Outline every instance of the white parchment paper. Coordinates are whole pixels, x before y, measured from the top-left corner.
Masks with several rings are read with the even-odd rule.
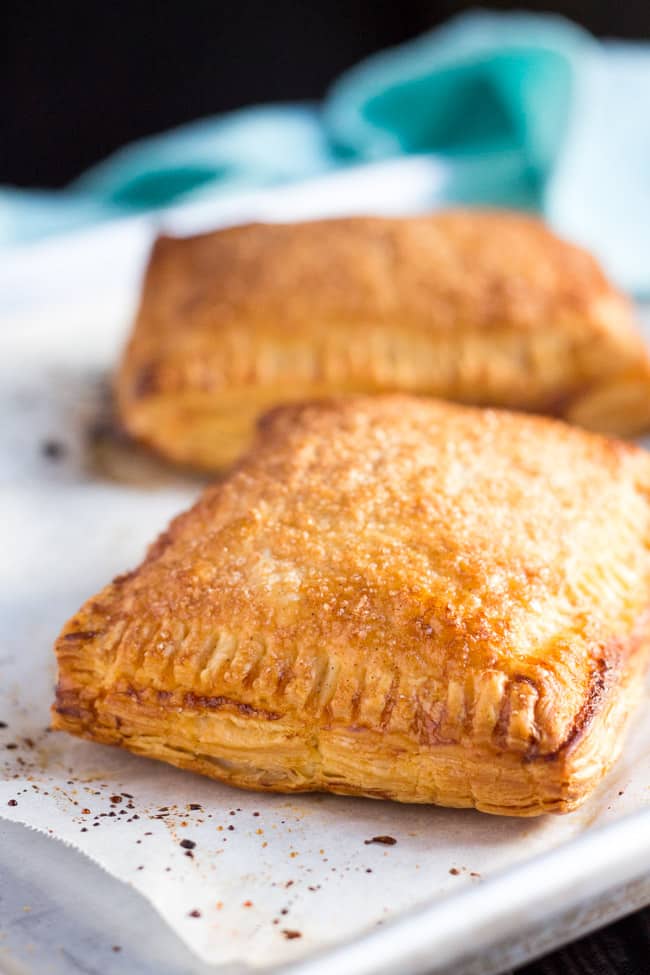
[[[103,382],[123,339],[132,293],[98,308],[86,303],[6,325],[0,330],[0,398],[2,443],[0,457],[0,814],[69,842],[148,898],[183,940],[206,962],[238,961],[263,968],[365,931],[406,909],[483,881],[497,870],[553,847],[582,831],[650,804],[650,713],[636,716],[623,756],[595,797],[580,811],[568,817],[517,821],[466,812],[324,796],[282,797],[241,792],[159,764],[47,730],[54,678],[52,643],[65,619],[112,576],[138,564],[148,542],[200,491],[200,483],[136,463],[132,471],[118,452],[88,447],[89,432],[102,412]],[[377,836],[394,838],[394,844],[371,842]]]

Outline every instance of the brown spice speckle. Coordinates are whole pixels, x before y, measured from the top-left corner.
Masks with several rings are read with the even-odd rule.
[[[295,930],[287,929],[283,929],[282,933],[287,940],[292,940],[302,937],[301,932]]]
[[[364,841],[365,845],[377,844],[393,846],[398,842],[394,837],[386,835],[380,835]]]

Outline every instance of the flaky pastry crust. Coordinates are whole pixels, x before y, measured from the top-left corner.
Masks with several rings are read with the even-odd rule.
[[[334,395],[399,391],[562,416],[603,432],[632,435],[650,427],[650,373],[648,358],[626,300],[609,284],[591,256],[553,236],[537,219],[508,213],[459,211],[410,218],[350,218],[289,225],[247,225],[185,239],[160,238],[155,245],[146,276],[140,310],[115,383],[121,421],[131,434],[174,461],[213,470],[232,462],[250,444],[259,414],[280,403]]]
[[[650,457],[639,448],[574,429],[558,421],[403,396],[383,396],[283,407],[264,419],[253,449],[226,478],[213,486],[154,543],[140,568],[114,580],[68,621],[57,643],[59,677],[52,724],[77,735],[113,744],[246,788],[287,792],[317,790],[477,809],[518,816],[572,810],[590,793],[619,752],[625,721],[639,694],[649,649],[648,599],[650,567]]]

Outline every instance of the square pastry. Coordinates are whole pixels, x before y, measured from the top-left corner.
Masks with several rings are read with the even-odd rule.
[[[316,790],[477,809],[519,816],[572,810],[590,793],[618,754],[627,718],[640,693],[650,644],[650,457],[643,450],[550,420],[405,396],[382,396],[283,407],[264,417],[251,453],[159,537],[138,569],[115,579],[68,621],[56,645],[59,672],[53,726],[99,742],[113,743],[244,788],[286,792]]]
[[[333,395],[402,392],[558,415],[600,431],[632,436],[650,425],[650,371],[648,357],[626,300],[610,285],[591,256],[557,238],[538,221],[515,214],[467,211],[408,218],[350,218],[289,225],[246,225],[186,239],[160,238],[153,249],[135,326],[115,381],[120,420],[129,433],[171,460],[199,468],[216,469],[231,463],[251,443],[258,415],[279,404]]]

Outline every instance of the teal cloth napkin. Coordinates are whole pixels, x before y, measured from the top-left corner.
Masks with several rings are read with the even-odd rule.
[[[253,108],[193,123],[123,148],[59,192],[31,192],[5,188],[0,191],[0,243],[22,242],[116,216],[162,208],[169,204],[293,181],[366,162],[417,154],[441,159],[450,175],[431,207],[458,203],[510,206],[542,213],[558,231],[593,249],[620,284],[641,294],[650,292],[650,45],[598,41],[562,17],[470,12],[409,43],[375,55],[341,76],[321,105],[276,105]]]

